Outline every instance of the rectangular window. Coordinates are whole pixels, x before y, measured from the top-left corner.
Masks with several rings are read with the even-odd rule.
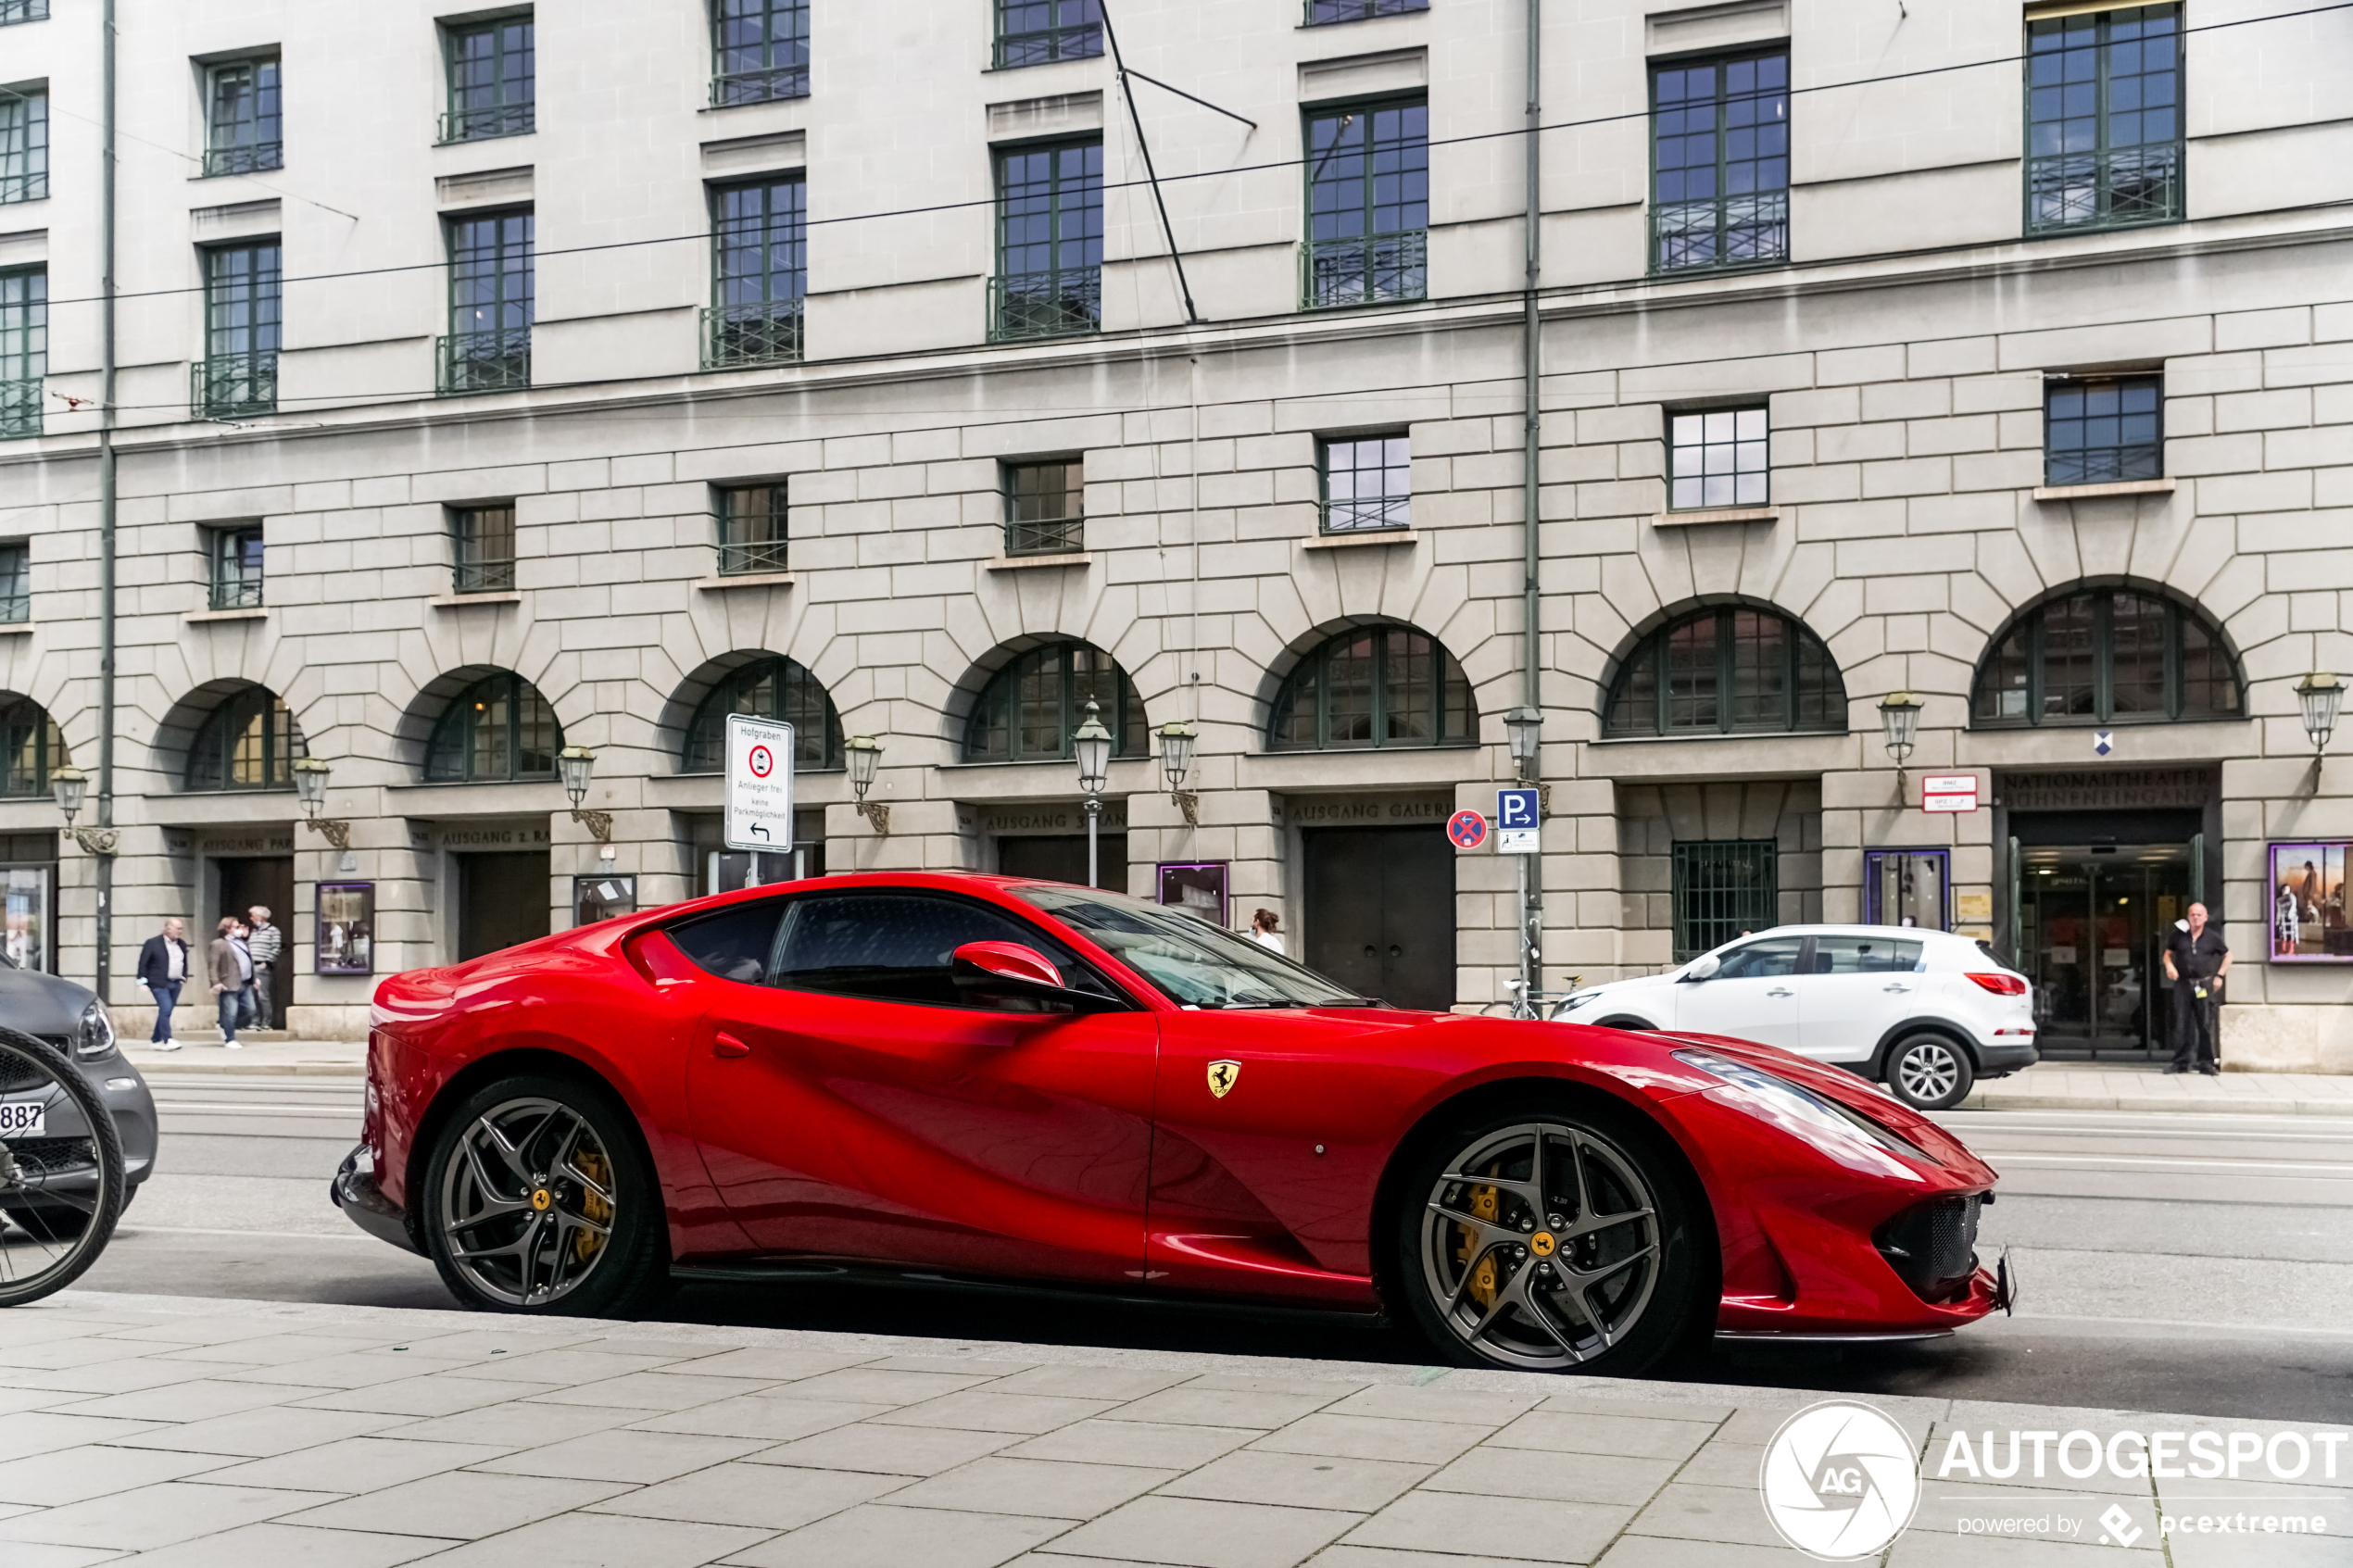
[[[0,0],[0,26],[45,19],[50,14],[49,0]]]
[[[991,284],[990,338],[1000,341],[1095,332],[1100,329],[1103,219],[1102,143],[1094,141],[1003,150],[997,155],[997,274]]]
[[[29,544],[23,540],[0,544],[0,623],[17,624],[30,621],[31,617],[30,555]]]
[[[1083,463],[1077,458],[1007,464],[1003,467],[1006,516],[1006,553],[1010,556],[1065,554],[1082,550],[1084,508]]]
[[[452,520],[455,563],[454,591],[459,595],[512,591],[516,584],[516,533],[514,504],[510,503],[453,509]]]
[[[2026,194],[2030,232],[2173,220],[2183,217],[2181,20],[2178,6],[2168,4],[2029,20],[2026,62],[2028,111]]]
[[[1067,59],[1100,56],[1104,50],[1100,0],[996,0],[996,43],[994,65],[1000,69]]]
[[[1311,27],[1345,22],[1366,19],[1427,11],[1429,7],[1428,0],[1306,0],[1304,25]]]
[[[1779,925],[1777,842],[1771,840],[1678,841],[1671,846],[1671,906],[1674,961],[1684,962],[1745,934]]]
[[[276,241],[216,248],[204,251],[207,332],[205,358],[193,370],[192,411],[201,419],[271,411],[275,407],[277,365],[281,330],[281,247]]]
[[[255,608],[263,606],[264,567],[263,530],[258,525],[212,530],[211,536],[211,573],[209,608],[216,610]]]
[[[1308,111],[1305,129],[1308,231],[1302,256],[1304,305],[1315,308],[1425,298],[1427,289],[1426,242],[1428,215],[1428,107],[1425,102],[1407,101]]]
[[[1763,507],[1769,502],[1769,471],[1767,408],[1755,408],[1672,414],[1669,419],[1670,508],[1679,510]]]
[[[46,270],[0,273],[0,439],[43,434],[44,391],[46,337]]]
[[[705,366],[711,369],[795,362],[801,358],[803,303],[806,288],[806,189],[804,177],[798,175],[712,189],[714,304],[706,310]]]
[[[450,332],[440,340],[440,393],[448,395],[521,388],[530,384],[531,334],[535,305],[534,216],[528,211],[449,220],[447,230],[451,272]]]
[[[771,483],[718,489],[716,512],[719,528],[719,571],[722,575],[782,572],[787,569],[787,491],[785,482]]]
[[[1778,51],[1768,55],[1656,66],[1653,69],[1653,266],[1655,272],[1783,262],[1788,257],[1789,104],[1787,54]]]
[[[48,196],[48,95],[44,89],[19,94],[0,91],[0,205],[39,200]]]
[[[1320,528],[1327,533],[1410,528],[1410,443],[1408,434],[1401,433],[1329,439],[1319,442],[1319,475],[1322,504]]]
[[[2161,377],[2142,377],[2057,382],[2046,386],[2045,484],[2053,487],[2163,478]]]
[[[445,144],[529,133],[535,130],[535,47],[534,17],[527,14],[447,29],[445,34],[448,105],[441,124],[439,141]]]
[[[204,172],[208,176],[251,173],[283,167],[280,62],[272,56],[211,66],[208,73],[208,138]]]
[[[711,0],[715,63],[711,103],[719,107],[808,96],[810,90],[809,0]]]

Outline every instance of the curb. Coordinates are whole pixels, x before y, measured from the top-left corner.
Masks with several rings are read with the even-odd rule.
[[[2057,1095],[1972,1093],[1957,1110],[2097,1110],[2224,1114],[2259,1114],[2353,1117],[2353,1098],[2334,1099],[2276,1098],[2249,1097],[2226,1098],[2132,1095]]]

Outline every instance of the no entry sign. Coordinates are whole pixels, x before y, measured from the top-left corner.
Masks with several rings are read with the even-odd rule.
[[[773,853],[789,851],[793,836],[793,732],[791,724],[733,713],[726,719],[726,761],[723,839],[727,848]]]

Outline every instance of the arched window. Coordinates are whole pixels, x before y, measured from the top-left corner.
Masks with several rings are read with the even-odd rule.
[[[475,683],[452,701],[434,728],[424,772],[427,782],[497,782],[552,779],[557,775],[556,756],[564,745],[561,730],[550,707],[529,681],[503,671]]]
[[[1467,745],[1476,741],[1477,715],[1468,683],[1457,663],[1435,639],[1409,628],[1382,626],[1340,633],[1313,649],[1285,681],[1273,709],[1269,733],[1270,749],[1298,750]]]
[[[220,702],[205,719],[189,751],[184,785],[190,792],[291,788],[290,763],[308,755],[303,737],[283,701],[265,687],[248,684]]]
[[[1842,734],[1846,728],[1846,698],[1837,666],[1823,643],[1799,622],[1771,610],[1741,607],[1704,608],[1672,621],[1641,643],[1621,667],[1611,692],[1604,732],[1608,737],[1819,731]]]
[[[771,657],[751,662],[727,673],[705,698],[690,724],[682,759],[683,771],[716,771],[725,765],[725,720],[729,714],[739,713],[791,723],[794,734],[794,765],[796,771],[814,771],[842,768],[842,732],[838,715],[826,691],[805,668],[783,657]]]
[[[964,749],[966,761],[1028,761],[1070,759],[1073,754],[1072,736],[1085,719],[1088,701],[1098,703],[1100,720],[1114,737],[1115,757],[1147,755],[1144,709],[1126,674],[1107,654],[1085,643],[1065,641],[1048,644],[1023,653],[988,681],[969,721]]]
[[[49,794],[51,771],[69,760],[59,732],[49,714],[31,699],[0,692],[0,798],[44,797]]]
[[[2196,609],[2170,598],[2123,588],[2074,589],[2026,611],[1997,642],[1979,671],[1971,705],[1976,726],[2098,724],[2235,719],[2245,714],[2238,672],[2219,631]]]

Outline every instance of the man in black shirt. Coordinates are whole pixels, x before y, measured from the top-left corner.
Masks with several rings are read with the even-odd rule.
[[[2195,1069],[2208,1075],[2219,1074],[2217,1020],[2222,981],[2233,960],[2220,931],[2209,925],[2208,909],[2199,902],[2188,907],[2186,921],[2168,935],[2164,955],[2165,972],[2171,982],[2174,1050],[2168,1073],[2177,1073]]]

